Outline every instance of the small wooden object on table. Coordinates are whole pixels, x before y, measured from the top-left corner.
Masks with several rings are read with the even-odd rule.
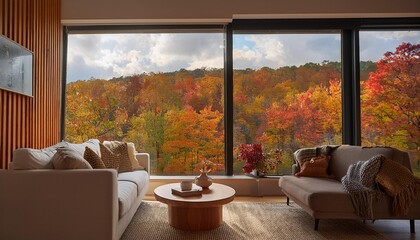
[[[173,184],[168,184],[157,187],[154,192],[155,198],[159,201],[168,205],[168,216],[169,224],[175,228],[183,230],[210,230],[218,227],[223,223],[222,214],[223,205],[231,202],[234,198],[235,190],[228,186],[220,184],[214,183],[207,189],[203,189],[202,195],[197,196],[183,197],[172,194],[172,188],[180,187],[178,182]]]

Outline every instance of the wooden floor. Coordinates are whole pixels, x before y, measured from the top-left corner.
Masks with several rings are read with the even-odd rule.
[[[383,235],[392,240],[413,240],[417,239],[420,240],[420,221],[416,221],[416,234],[410,234],[409,220],[377,220],[373,223],[367,220],[366,225],[377,232]],[[248,197],[236,196],[234,202],[281,202],[286,203],[286,197],[279,196],[267,197]],[[143,200],[153,201],[155,200],[154,196],[148,195]],[[322,228],[322,219],[320,222],[320,228]]]

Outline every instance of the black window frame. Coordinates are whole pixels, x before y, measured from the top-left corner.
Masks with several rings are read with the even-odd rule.
[[[360,69],[359,32],[363,30],[420,30],[420,16],[411,18],[348,18],[326,19],[235,19],[230,23],[223,25],[218,24],[208,25],[203,24],[195,25],[111,25],[85,26],[63,26],[62,90],[61,111],[61,140],[65,135],[65,111],[67,63],[68,36],[69,32],[125,32],[145,31],[156,32],[202,31],[207,30],[224,29],[225,38],[224,67],[224,109],[225,145],[225,173],[228,177],[233,175],[233,52],[233,31],[298,31],[318,31],[333,30],[341,32],[342,42],[341,46],[342,68],[342,144],[361,145]]]

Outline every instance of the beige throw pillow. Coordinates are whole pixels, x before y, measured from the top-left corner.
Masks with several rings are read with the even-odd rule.
[[[20,148],[16,149],[13,153],[13,159],[11,164],[10,169],[15,170],[41,169],[50,169],[54,168],[52,164],[51,160],[55,153],[57,148],[62,146],[66,146],[67,143],[63,142],[54,145],[47,148],[41,149],[24,148]]]
[[[127,142],[127,144],[128,152],[131,164],[133,170],[144,170],[145,168],[139,164],[139,163],[136,157],[136,152],[134,143],[130,142]]]
[[[86,141],[85,142],[78,144],[68,142],[67,145],[70,148],[77,151],[78,152],[83,156],[84,155],[85,147],[89,147],[92,150],[99,156],[100,156],[99,141],[98,139],[90,139]]]
[[[67,147],[59,147],[54,155],[51,160],[55,169],[92,169],[91,165],[75,150]]]

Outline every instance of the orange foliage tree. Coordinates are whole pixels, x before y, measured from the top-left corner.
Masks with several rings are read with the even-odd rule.
[[[363,140],[364,144],[372,145],[372,144],[392,146],[406,150],[413,149],[418,149],[420,146],[420,54],[420,44],[403,43],[396,48],[395,52],[388,52],[384,54],[383,58],[376,63],[377,67],[376,72],[372,72],[368,80],[362,84],[362,116]]]

